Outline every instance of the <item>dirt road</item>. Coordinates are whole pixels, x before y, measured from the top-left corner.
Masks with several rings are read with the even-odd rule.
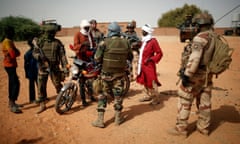
[[[231,47],[235,48],[232,65],[228,71],[221,75],[218,79],[214,79],[214,87],[212,99],[212,117],[211,134],[207,137],[200,134],[194,130],[197,117],[195,105],[193,105],[191,116],[189,120],[190,136],[185,139],[178,137],[171,136],[165,131],[174,126],[176,118],[177,108],[177,96],[175,92],[177,88],[176,84],[177,78],[176,73],[179,67],[181,52],[185,44],[179,42],[179,36],[157,36],[164,54],[163,58],[158,65],[158,75],[163,87],[159,87],[161,104],[156,106],[151,106],[147,103],[139,103],[138,100],[143,95],[141,86],[133,82],[129,92],[124,102],[124,106],[123,113],[126,120],[121,126],[114,126],[114,112],[112,103],[107,107],[105,117],[106,128],[102,129],[96,128],[91,126],[91,122],[95,120],[97,116],[96,108],[97,104],[92,102],[90,106],[83,108],[80,103],[75,103],[72,110],[62,116],[55,112],[54,107],[56,96],[55,90],[50,80],[48,82],[48,96],[50,100],[47,104],[47,110],[40,114],[35,114],[40,106],[28,103],[28,82],[24,75],[23,62],[23,54],[28,48],[26,42],[17,42],[16,46],[21,50],[22,54],[18,60],[19,66],[17,70],[21,83],[20,95],[17,102],[24,105],[22,114],[14,114],[9,111],[8,106],[8,98],[7,75],[1,63],[0,66],[0,90],[1,94],[0,99],[0,143],[4,144],[94,144],[184,144],[238,144],[240,141],[240,91],[239,87],[240,81],[240,37],[226,37]],[[73,54],[68,50],[68,46],[72,41],[72,37],[60,37],[66,48],[69,56]],[[0,52],[0,60],[3,60],[2,52]]]

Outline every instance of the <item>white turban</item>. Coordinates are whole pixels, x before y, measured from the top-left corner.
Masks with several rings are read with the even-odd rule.
[[[84,20],[86,19],[82,20],[80,24],[80,29],[81,27],[80,32],[84,35],[88,35],[88,31],[85,30],[84,27],[90,27],[90,23],[86,20]]]
[[[142,30],[143,30],[148,33],[151,34],[152,34],[153,30],[154,31],[151,26],[152,25],[146,24],[143,26],[142,25]]]
[[[90,27],[90,23],[88,21],[84,19],[85,20],[82,20],[80,24],[80,28],[89,27]]]

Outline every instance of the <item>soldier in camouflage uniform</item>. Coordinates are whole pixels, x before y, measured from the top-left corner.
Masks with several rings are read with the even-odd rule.
[[[61,41],[55,38],[55,35],[57,31],[56,25],[48,24],[42,26],[43,28],[44,33],[38,40],[34,39],[33,44],[34,42],[35,46],[33,53],[34,58],[37,59],[39,68],[38,73],[38,93],[40,94],[38,99],[37,102],[40,103],[40,110],[36,113],[40,113],[42,112],[46,109],[45,104],[46,99],[47,101],[47,83],[48,77],[50,74],[50,77],[56,89],[56,92],[59,93],[62,87],[61,80],[62,82],[62,72],[60,69],[60,63],[63,70],[64,74],[68,75],[69,71],[68,70],[68,63],[65,52],[65,49]]]
[[[121,80],[125,73],[125,69],[127,64],[127,59],[130,60],[132,59],[132,53],[129,42],[125,39],[120,37],[120,32],[121,30],[119,25],[115,22],[109,24],[108,29],[108,35],[106,39],[100,43],[100,44],[96,52],[95,57],[94,57],[97,62],[102,63],[101,81],[101,85],[98,92],[98,100],[99,98],[97,110],[98,112],[98,119],[92,123],[93,126],[103,128],[104,126],[104,115],[105,109],[107,105],[107,96],[110,94],[114,99],[115,119],[115,123],[116,125],[120,125],[123,121],[121,114],[123,107],[122,102],[123,104],[123,84]]]
[[[137,75],[138,64],[139,54],[139,50],[141,46],[141,42],[138,36],[137,35],[136,31],[134,30],[135,28],[135,21],[134,21],[127,23],[127,30],[124,34],[125,38],[127,38],[130,43],[132,49],[133,55],[132,65],[131,74],[131,81],[134,81],[136,79]]]
[[[190,113],[193,100],[196,98],[197,105],[199,112],[198,118],[196,126],[197,130],[201,133],[205,135],[209,135],[209,129],[211,117],[210,118],[211,112],[211,99],[212,77],[212,73],[207,74],[206,66],[211,59],[214,49],[214,45],[210,42],[214,39],[211,39],[210,35],[213,31],[213,20],[212,16],[206,13],[202,13],[195,16],[194,21],[198,28],[198,34],[194,37],[192,43],[191,41],[190,49],[186,47],[187,52],[186,53],[190,52],[189,56],[184,57],[188,58],[186,64],[182,64],[183,66],[180,71],[181,83],[178,90],[179,99],[178,102],[178,111],[177,120],[175,128],[172,129],[168,132],[172,135],[181,135],[187,137],[187,133],[188,121]],[[181,61],[185,61],[184,59]]]

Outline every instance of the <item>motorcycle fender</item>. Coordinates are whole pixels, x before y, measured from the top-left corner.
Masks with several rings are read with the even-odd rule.
[[[74,86],[74,83],[70,82],[69,83],[65,83],[63,87],[62,86],[61,91],[64,91],[70,87]]]

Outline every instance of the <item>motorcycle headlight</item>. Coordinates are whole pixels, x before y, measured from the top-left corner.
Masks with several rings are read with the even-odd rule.
[[[75,75],[79,73],[79,70],[77,66],[73,65],[70,70],[71,70],[72,74]]]

